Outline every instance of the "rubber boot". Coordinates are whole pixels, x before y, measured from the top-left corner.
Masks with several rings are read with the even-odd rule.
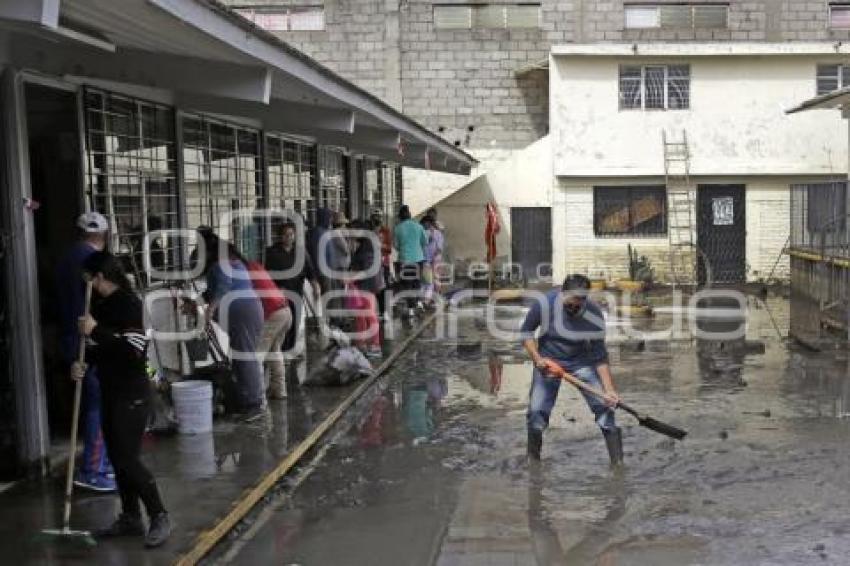
[[[621,467],[623,464],[623,455],[622,434],[621,429],[618,427],[610,430],[603,430],[603,434],[609,455],[610,461],[612,467]]]
[[[527,454],[530,460],[539,461],[541,458],[541,452],[543,439],[543,435],[542,431],[528,430],[528,435]]]

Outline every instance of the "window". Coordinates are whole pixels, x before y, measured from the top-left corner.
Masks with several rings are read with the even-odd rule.
[[[275,32],[288,31],[320,31],[325,29],[324,7],[320,5],[292,6],[281,6],[272,5],[268,6],[246,6],[234,7],[234,11],[249,20],[262,29]]]
[[[260,152],[260,133],[256,130],[198,115],[186,114],[182,119],[185,199],[188,228],[192,229],[204,225],[212,227],[219,236],[234,243],[247,258],[256,260],[260,255],[262,243],[261,222],[241,214],[259,208],[262,195],[263,175]],[[224,223],[228,213],[232,215],[230,225]]]
[[[350,215],[348,204],[347,177],[348,159],[341,148],[321,147],[319,151],[319,205],[336,211],[340,211]]]
[[[439,29],[505,29],[540,28],[541,4],[486,4],[464,5],[434,5],[434,26]]]
[[[594,233],[598,236],[629,236],[640,235],[647,236],[666,234],[666,190],[664,186],[640,186],[638,187],[594,187]]]
[[[825,94],[845,87],[850,86],[850,65],[829,64],[827,65],[817,65],[817,79],[816,86],[818,95]]]
[[[648,109],[669,110],[688,109],[690,105],[690,67],[686,65],[657,66],[649,65],[647,66],[621,66],[619,78],[619,97],[621,109]]]
[[[180,225],[176,174],[175,121],[173,109],[167,107],[86,87],[84,96],[86,139],[85,179],[87,196],[91,209],[102,213],[109,219],[111,227],[111,249],[120,256],[125,268],[141,290],[151,284],[150,268],[159,272],[176,270],[180,264],[180,242],[178,238],[163,236],[152,240],[148,265],[144,259],[144,243],[146,235],[161,230],[176,229]]]
[[[850,29],[850,3],[835,3],[830,5],[830,28],[835,29],[840,29],[845,30]]]
[[[625,7],[625,29],[723,29],[728,27],[728,4],[641,4],[639,5],[629,5]]]
[[[284,210],[297,212],[308,222],[313,222],[315,218],[316,201],[314,188],[317,184],[317,150],[315,145],[294,140],[267,133],[265,150],[268,173],[268,208],[272,210]]]

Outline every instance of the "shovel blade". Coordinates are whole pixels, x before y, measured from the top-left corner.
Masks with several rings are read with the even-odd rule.
[[[687,432],[671,425],[664,423],[653,418],[645,416],[639,419],[639,424],[651,430],[677,440],[682,440],[687,434]]]

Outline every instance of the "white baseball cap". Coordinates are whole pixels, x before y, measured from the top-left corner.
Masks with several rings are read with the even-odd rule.
[[[103,233],[109,231],[109,224],[106,218],[100,213],[92,211],[80,215],[77,220],[77,227],[87,233]]]

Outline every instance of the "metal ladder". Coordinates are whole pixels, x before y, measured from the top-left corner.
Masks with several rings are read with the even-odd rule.
[[[696,263],[694,194],[690,178],[690,151],[686,132],[682,131],[681,141],[671,141],[666,131],[662,131],[664,158],[665,184],[667,189],[668,227],[668,236],[670,252],[670,277],[672,285],[693,285],[696,281]]]

